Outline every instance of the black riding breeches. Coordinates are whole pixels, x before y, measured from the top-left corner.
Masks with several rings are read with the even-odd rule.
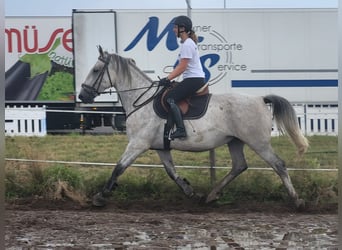
[[[168,100],[169,98],[173,99],[175,103],[176,103],[186,98],[195,94],[197,90],[198,90],[205,85],[205,79],[203,78],[186,78],[176,86],[169,91],[165,96],[165,100]]]

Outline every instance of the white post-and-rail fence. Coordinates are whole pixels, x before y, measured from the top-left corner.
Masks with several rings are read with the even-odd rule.
[[[44,136],[47,134],[46,123],[46,110],[45,106],[41,107],[36,106],[34,107],[28,106],[30,107],[25,107],[21,106],[19,107],[13,106],[15,107],[5,107],[5,136]]]
[[[338,136],[338,106],[329,104],[325,105],[305,104],[293,104],[294,109],[295,108],[300,126],[303,133],[308,136],[315,135],[327,135]],[[46,113],[50,110],[46,110],[45,106],[41,107],[22,107],[5,107],[5,136],[44,136],[47,134],[46,123]],[[278,136],[279,132],[274,124],[272,136]],[[64,112],[62,109],[60,112]],[[80,112],[79,110],[74,112]]]
[[[296,112],[299,124],[304,135],[308,136],[317,135],[321,135],[338,136],[338,106],[334,104],[335,105],[329,104],[324,105],[318,104],[292,104]],[[272,131],[272,136],[277,136],[280,134],[275,124]]]

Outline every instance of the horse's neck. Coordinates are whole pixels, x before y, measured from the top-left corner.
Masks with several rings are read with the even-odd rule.
[[[125,91],[120,92],[121,101],[125,110],[127,114],[132,112],[135,108],[134,109],[133,104],[141,95],[152,83],[152,81],[142,72],[138,69],[135,67],[131,66],[130,69],[131,78],[129,83],[129,79],[126,78],[125,83],[120,87]],[[143,101],[152,96],[154,89],[145,94],[142,100]],[[126,90],[130,90],[131,91],[126,91]]]

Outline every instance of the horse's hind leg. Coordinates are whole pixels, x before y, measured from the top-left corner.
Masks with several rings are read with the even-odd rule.
[[[157,152],[162,162],[167,173],[171,179],[175,181],[177,185],[181,188],[185,195],[189,196],[187,197],[191,197],[195,194],[194,193],[193,189],[187,180],[182,178],[177,174],[172,158],[171,154],[169,150],[157,150]]]
[[[294,188],[287,170],[285,164],[285,162],[281,159],[274,153],[272,148],[270,144],[269,143],[264,146],[265,147],[260,148],[260,144],[259,143],[258,149],[253,148],[256,152],[259,155],[272,167],[279,176],[281,179],[283,183],[286,188],[289,195],[293,200],[297,208],[303,207],[306,203],[301,199],[299,199],[297,194]]]
[[[228,143],[228,147],[231,155],[232,163],[232,168],[230,172],[215,186],[209,194],[206,199],[206,203],[208,203],[218,199],[220,193],[222,189],[238,176],[240,174],[248,168],[245,158],[243,150],[244,144],[245,143],[235,137],[233,140]]]

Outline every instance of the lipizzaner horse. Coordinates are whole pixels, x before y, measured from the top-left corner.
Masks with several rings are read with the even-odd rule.
[[[212,190],[204,199],[208,203],[217,200],[222,189],[248,168],[243,151],[244,145],[248,145],[253,150],[274,169],[281,179],[296,207],[304,206],[304,201],[299,198],[294,188],[284,162],[274,152],[270,143],[272,126],[272,118],[274,118],[280,131],[287,134],[297,148],[298,155],[302,155],[307,150],[308,142],[301,132],[294,109],[286,99],[276,95],[258,96],[243,95],[235,93],[213,94],[208,105],[207,111],[204,116],[196,120],[185,120],[185,125],[187,132],[187,136],[185,140],[176,139],[170,142],[170,149],[164,149],[163,138],[165,120],[157,116],[154,111],[152,102],[146,101],[154,98],[156,86],[153,81],[142,71],[138,68],[133,60],[105,52],[99,46],[99,56],[98,60],[90,71],[83,84],[79,97],[84,103],[92,103],[96,97],[112,86],[116,89],[127,115],[126,126],[126,131],[129,141],[127,147],[114,169],[110,178],[102,190],[93,196],[93,205],[98,206],[104,206],[108,198],[117,185],[118,178],[135,160],[138,156],[150,149],[156,150],[168,175],[179,186],[186,196],[191,197],[196,194],[187,180],[178,175],[170,152],[172,149],[192,152],[207,151],[226,144],[228,146],[232,161],[232,168],[227,175],[214,186]],[[145,105],[136,105],[140,100]],[[272,105],[272,110],[267,106]]]

